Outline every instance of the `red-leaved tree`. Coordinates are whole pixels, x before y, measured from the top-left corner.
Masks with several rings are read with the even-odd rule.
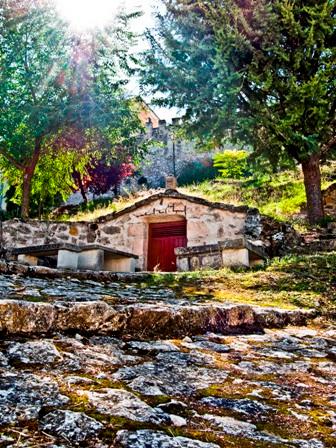
[[[135,168],[130,158],[123,162],[117,162],[111,163],[106,161],[106,157],[98,160],[94,159],[88,168],[88,175],[82,180],[86,191],[90,190],[94,195],[104,194],[112,190],[116,197],[119,195],[119,190],[121,182],[134,174]]]

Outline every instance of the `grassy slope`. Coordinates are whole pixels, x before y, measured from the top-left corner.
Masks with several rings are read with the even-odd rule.
[[[191,299],[202,297],[206,300],[213,299],[225,302],[239,302],[265,306],[279,306],[287,308],[299,307],[312,308],[317,308],[327,315],[336,314],[336,253],[310,256],[293,256],[272,260],[267,267],[251,270],[232,270],[228,269],[216,271],[206,271],[178,274],[154,274],[151,281],[155,284],[166,284],[175,288],[183,295],[187,296]]]
[[[238,205],[247,205],[258,208],[262,214],[268,215],[283,221],[289,221],[296,223],[304,224],[304,215],[302,212],[305,206],[305,191],[301,172],[288,171],[275,174],[270,178],[260,181],[258,185],[250,180],[242,181],[229,181],[221,179],[214,181],[209,181],[183,189],[186,193],[198,195],[202,196],[211,200],[226,202]],[[331,184],[336,171],[336,163],[323,167],[322,174],[322,188],[325,189]]]
[[[92,210],[81,211],[76,214],[72,216],[62,215],[59,219],[63,220],[78,221],[93,221],[98,218],[123,209],[134,204],[134,202],[138,201],[140,198],[136,196],[131,196],[125,197],[118,199],[118,200],[104,206],[99,206],[95,207],[93,203],[88,205],[92,205]]]
[[[183,193],[203,197],[210,200],[217,201],[239,205],[246,205],[258,208],[262,213],[283,221],[289,221],[304,228],[305,224],[304,214],[301,212],[305,205],[305,194],[302,176],[300,172],[287,171],[277,174],[258,182],[253,182],[249,179],[244,181],[232,181],[219,178],[214,181],[207,181],[180,189]],[[69,218],[74,221],[87,220],[93,220],[99,217],[124,208],[131,205],[138,200],[151,193],[145,192],[139,195],[131,196],[122,198],[106,206],[98,206],[95,208],[93,203],[91,205],[94,210],[81,212]],[[336,162],[323,168],[322,184],[323,188],[327,188],[335,180],[336,166]],[[62,217],[65,219],[70,219],[67,217]]]

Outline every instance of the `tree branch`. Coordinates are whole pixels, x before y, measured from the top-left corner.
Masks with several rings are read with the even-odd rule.
[[[333,150],[335,150],[336,148],[336,136],[332,136],[329,141],[325,143],[322,147],[322,154],[325,155],[326,155]]]
[[[29,67],[28,58],[28,44],[27,39],[28,41],[28,36],[26,35],[25,47],[24,60],[23,60],[25,71],[26,71],[27,79],[28,86],[30,90],[34,104],[38,103],[37,102],[36,94],[32,83],[30,78],[31,74]]]
[[[24,169],[24,165],[19,162],[5,149],[1,147],[0,148],[0,154],[2,155],[17,168],[17,169],[22,170]]]

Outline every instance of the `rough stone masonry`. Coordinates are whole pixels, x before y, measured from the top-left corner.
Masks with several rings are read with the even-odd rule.
[[[140,272],[148,269],[149,226],[154,223],[160,223],[182,221],[186,222],[187,247],[194,248],[216,245],[222,241],[232,241],[244,238],[265,249],[270,256],[279,255],[300,242],[300,238],[289,225],[277,223],[260,215],[258,210],[243,206],[237,207],[221,203],[215,203],[182,194],[174,190],[167,190],[148,197],[121,211],[100,218],[93,222],[61,222],[12,220],[3,223],[1,237],[1,243],[3,250],[8,251],[13,248],[51,244],[64,243],[84,246],[93,244],[133,254],[138,257],[137,268]],[[218,267],[216,259],[205,254],[204,259],[208,267]]]

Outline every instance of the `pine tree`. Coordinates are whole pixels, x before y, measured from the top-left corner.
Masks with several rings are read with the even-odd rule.
[[[320,164],[335,153],[336,142],[335,125],[335,99],[336,37],[335,0],[216,0],[208,1],[166,0],[167,12],[166,17],[160,17],[157,37],[150,36],[152,47],[145,55],[145,62],[149,65],[143,69],[143,84],[155,92],[163,91],[162,103],[187,109],[188,129],[204,140],[211,140],[217,145],[229,138],[234,141],[242,141],[252,144],[255,153],[266,156],[275,164],[290,159],[302,166],[306,191],[308,214],[311,223],[318,222],[323,216]]]

